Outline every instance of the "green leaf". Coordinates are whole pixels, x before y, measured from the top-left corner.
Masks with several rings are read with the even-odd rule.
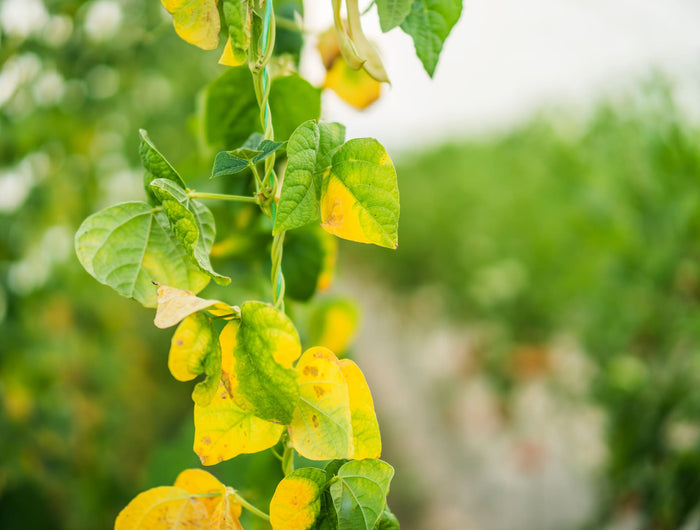
[[[273,530],[306,529],[312,528],[321,510],[321,498],[325,484],[325,473],[319,469],[313,468],[300,468],[287,475],[277,486],[270,504],[270,522]]]
[[[338,517],[338,530],[372,530],[382,514],[386,505],[386,498],[394,471],[390,465],[380,460],[373,459],[349,461],[339,469],[336,480],[330,484],[330,491]]]
[[[381,29],[383,32],[387,32],[402,23],[411,10],[412,0],[377,0],[376,3]]]
[[[139,132],[140,136],[139,151],[143,166],[146,170],[143,178],[144,188],[151,204],[159,204],[150,187],[150,183],[157,178],[161,178],[171,180],[184,189],[186,186],[182,178],[172,166],[158,150],[148,136],[148,132],[140,128]]]
[[[212,174],[212,178],[233,175],[244,171],[253,165],[265,159],[271,155],[284,145],[284,142],[277,142],[263,138],[262,134],[258,133],[253,133],[248,138],[244,144],[240,147],[231,151],[217,153]]]
[[[273,234],[303,226],[319,219],[319,204],[321,189],[321,175],[330,166],[332,153],[344,142],[345,128],[340,124],[309,120],[300,125],[291,136],[287,145],[288,161],[276,214]]]
[[[164,179],[156,179],[151,184],[151,188],[157,199],[161,202],[163,210],[169,221],[173,233],[182,246],[196,262],[200,267],[202,271],[209,275],[220,285],[226,285],[230,283],[230,278],[220,275],[213,271],[210,261],[209,254],[215,238],[215,226],[214,217],[207,207],[197,201],[190,199],[185,191],[171,181]]]
[[[210,403],[218,387],[221,376],[221,352],[217,338],[214,334],[211,319],[202,313],[194,313],[181,322],[172,337],[168,361],[168,366],[173,377],[179,381],[189,381],[201,374],[205,374],[206,378],[195,386],[192,396],[197,405],[206,406]]]
[[[223,0],[223,11],[225,20],[228,27],[229,37],[228,45],[230,46],[233,56],[238,63],[242,63],[246,61],[247,57],[247,53],[251,40],[251,29],[252,17],[251,6],[247,0]]]
[[[130,202],[109,207],[88,217],[82,224],[76,234],[75,245],[77,256],[87,272],[100,282],[113,288],[121,295],[135,299],[147,307],[156,307],[157,303],[155,281],[197,293],[207,285],[210,276],[203,273],[172,233],[167,216],[162,212],[143,202]]]
[[[279,23],[276,25],[275,48],[275,55],[289,54],[293,59],[294,63],[298,65],[304,40],[302,32],[286,27]],[[283,20],[286,22],[297,24],[297,17],[302,17],[304,13],[303,4],[303,0],[274,0],[274,6],[275,16],[278,21]]]
[[[379,520],[375,526],[375,530],[399,530],[400,526],[399,522],[395,515],[391,511],[387,504]]]
[[[401,25],[401,29],[412,37],[417,54],[428,74],[432,77],[434,73],[443,45],[453,27],[459,19],[462,11],[462,0],[413,0],[411,11]]]
[[[370,243],[389,248],[396,248],[398,241],[399,195],[396,172],[391,160],[379,142],[371,138],[362,138],[348,141],[333,155],[330,173],[323,180],[321,203],[321,219],[323,228],[328,232],[342,238],[364,243]]]
[[[317,226],[309,226],[301,229],[292,231],[286,234],[284,245],[284,263],[285,293],[288,297],[302,302],[307,301],[313,296],[316,291],[319,279],[323,268],[326,249],[323,244],[322,237],[329,237]]]
[[[269,102],[274,132],[275,140],[280,141],[287,140],[297,127],[307,120],[319,118],[321,107],[321,90],[312,86],[309,82],[294,73],[293,75],[275,78],[271,85]]]
[[[206,91],[203,109],[203,128],[205,140],[212,146],[231,147],[240,145],[248,138],[251,131],[261,131],[258,108],[250,71],[247,66],[230,68],[220,76],[210,83]]]
[[[241,308],[241,323],[236,336],[236,344],[233,348],[235,387],[230,390],[239,406],[266,420],[286,424],[290,423],[299,398],[299,389],[296,372],[291,366],[301,353],[301,347],[298,334],[291,321],[285,314],[262,302],[245,302]]]

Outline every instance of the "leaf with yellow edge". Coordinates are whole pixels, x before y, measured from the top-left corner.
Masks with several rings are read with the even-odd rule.
[[[201,497],[200,500],[205,506],[210,516],[213,513],[225,493],[226,487],[215,477],[211,474],[201,469],[187,469],[179,474],[174,484],[175,487],[184,489],[191,494],[217,494],[220,496],[205,497]]]
[[[161,0],[162,4],[173,17],[173,21],[176,32],[185,41],[206,50],[211,50],[217,48],[219,41],[220,21],[217,6],[217,0]]]
[[[221,349],[223,353],[222,364],[222,379],[213,400],[206,407],[195,405],[194,411],[195,433],[194,451],[204,465],[211,465],[233,458],[238,455],[259,452],[275,445],[284,429],[282,425],[265,421],[242,409],[233,401],[230,391],[236,387],[233,350],[235,346],[238,327],[237,322],[229,322],[222,331],[219,338]]]
[[[329,349],[316,347],[308,350],[303,354],[296,366],[300,393],[300,399],[289,428],[289,434],[292,445],[301,456],[313,460],[320,460],[350,458],[353,453],[353,442],[348,388],[336,357]]]
[[[192,528],[208,528],[209,516],[205,504],[198,498],[192,497],[191,493],[181,487],[163,486],[150,489],[137,495],[119,514],[115,522],[115,530],[182,530]]]
[[[370,389],[362,372],[356,363],[348,359],[339,360],[340,367],[348,387],[349,394],[354,451],[352,455],[352,459],[380,458],[382,446],[380,433]]]
[[[321,200],[321,215],[322,227],[328,232],[342,238],[363,243],[370,243],[389,248],[396,248],[398,241],[399,195],[396,172],[392,162],[382,145],[377,140],[370,138],[361,138],[348,141],[333,155],[330,173],[323,180]]]
[[[296,371],[291,367],[302,351],[298,334],[291,320],[282,312],[263,302],[245,302],[241,308],[241,323],[236,336],[236,343],[233,347],[235,386],[231,391],[235,401],[241,408],[263,419],[286,425],[290,423],[299,397],[299,390]]]
[[[172,337],[168,361],[168,366],[173,377],[179,381],[190,381],[202,373],[206,374],[206,379],[195,386],[192,396],[195,403],[205,406],[211,401],[215,393],[221,377],[221,353],[218,341],[215,339],[210,318],[201,313],[194,313],[183,320],[178,327]]]
[[[288,475],[278,484],[270,504],[270,520],[273,530],[307,530],[313,527],[321,508],[321,498],[326,480],[326,474],[318,468],[302,468],[296,470]]]
[[[342,57],[338,57],[327,72],[324,84],[324,88],[329,88],[334,92],[344,101],[360,111],[368,107],[379,99],[381,95],[381,82],[377,81],[370,76],[364,69],[356,70],[351,69]]]
[[[202,310],[206,310],[215,316],[226,318],[231,318],[240,313],[238,309],[218,300],[209,300],[200,298],[190,291],[179,289],[154,282],[158,287],[157,294],[157,310],[154,323],[159,329],[164,329],[175,325],[189,315]]]
[[[324,256],[322,264],[321,272],[318,279],[317,290],[322,291],[329,289],[333,282],[337,260],[338,248],[338,244],[337,239],[333,237],[328,233],[324,233],[325,237],[320,238],[324,252]]]
[[[247,52],[251,42],[252,12],[251,6],[248,0],[223,0],[223,11],[229,35],[222,58],[226,57],[227,62],[223,63],[221,58],[219,62],[231,66],[237,66],[246,62],[248,56]]]
[[[346,352],[356,334],[359,320],[359,310],[353,300],[343,297],[333,297],[320,302],[313,310],[309,318],[310,340],[312,344],[326,347],[340,356]]]
[[[247,56],[242,56],[238,54],[234,53],[231,41],[231,37],[229,36],[221,55],[218,61],[218,64],[226,66],[239,66],[243,64],[247,58]]]

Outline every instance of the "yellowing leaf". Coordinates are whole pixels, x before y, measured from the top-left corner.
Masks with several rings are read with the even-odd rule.
[[[330,235],[326,233],[326,237],[321,238],[321,242],[324,250],[324,254],[321,272],[318,279],[317,289],[320,291],[324,291],[330,288],[332,284],[337,260],[338,246],[337,240]]]
[[[356,333],[359,319],[359,312],[354,302],[344,298],[332,298],[319,304],[313,311],[310,317],[311,340],[312,344],[326,347],[340,356],[346,352]]]
[[[204,372],[204,363],[206,358],[214,349],[218,350],[218,346],[214,341],[211,325],[208,318],[198,312],[185,318],[177,328],[171,340],[171,347],[169,352],[168,365],[170,372],[177,381],[190,381]]]
[[[392,162],[385,150],[374,138],[361,138],[348,141],[333,155],[331,170],[328,176],[324,177],[321,198],[321,215],[322,227],[328,232],[342,238],[364,243],[370,243],[389,248],[396,248],[398,240],[399,197],[396,173]]]
[[[301,468],[289,474],[278,484],[270,504],[270,520],[273,530],[306,530],[311,528],[319,514],[321,507],[321,496],[326,479],[324,471],[313,468]]]
[[[173,17],[174,26],[178,35],[187,42],[206,50],[215,49],[218,45],[219,41],[220,21],[217,6],[217,0],[161,0],[162,4]]]
[[[371,393],[364,376],[359,367],[352,360],[344,359],[339,361],[340,367],[347,384],[349,393],[354,452],[351,458],[356,459],[378,458],[381,454],[381,438]]]
[[[231,42],[231,38],[230,35],[225,45],[221,56],[218,63],[225,66],[240,66],[247,60],[247,55],[235,54],[234,53]]]
[[[338,57],[327,72],[324,87],[333,90],[343,101],[360,110],[365,109],[378,100],[381,95],[381,82],[377,81],[370,76],[364,69],[356,70],[351,69],[342,57]]]
[[[233,400],[226,387],[222,381],[210,404],[205,407],[195,404],[194,411],[195,432],[194,451],[200,459],[203,465],[213,465],[219,462],[233,458],[241,454],[255,453],[269,448],[275,445],[284,429],[282,425],[266,421],[240,408]]]
[[[289,433],[292,444],[301,456],[314,460],[340,459],[352,457],[353,447],[350,407],[348,388],[335,355],[325,348],[317,347],[308,350],[303,354],[296,366],[300,393],[300,399],[289,428]]]
[[[235,492],[230,488],[226,488],[226,493],[211,515],[210,522],[210,530],[244,530],[239,520],[242,510],[242,506],[236,501]]]
[[[193,498],[187,490],[177,487],[164,486],[150,489],[137,495],[120,513],[115,522],[115,530],[182,530],[192,528],[207,528],[209,520],[209,515],[205,506],[198,498]]]
[[[199,469],[188,469],[179,474],[174,484],[175,487],[184,489],[191,494],[219,494],[219,496],[205,497],[198,498],[205,506],[209,515],[212,515],[225,494],[226,487],[215,477],[206,471]]]
[[[158,284],[157,299],[157,310],[154,323],[158,328],[163,329],[173,326],[189,315],[205,309],[215,316],[225,317],[232,317],[237,314],[238,310],[225,303],[217,300],[210,300],[199,298],[192,292],[171,287],[164,285]]]

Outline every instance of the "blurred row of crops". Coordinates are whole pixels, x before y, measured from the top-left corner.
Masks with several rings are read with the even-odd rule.
[[[595,366],[590,396],[585,397],[605,410],[608,453],[590,523],[596,529],[626,508],[642,514],[647,528],[677,528],[698,510],[700,481],[700,132],[674,104],[670,89],[657,82],[630,99],[600,105],[586,120],[560,113],[531,120],[512,132],[484,140],[456,142],[429,153],[397,156],[402,204],[400,247],[395,253],[344,246],[340,267],[349,275],[358,267],[403,294],[425,287],[438,295],[445,315],[457,324],[481,330],[478,368],[499,390],[505,410],[524,373],[545,373],[553,361],[547,345],[562,332],[575,338]],[[211,161],[199,159],[195,134],[182,134],[195,111],[197,92],[220,72],[214,51],[209,61],[177,39],[157,2],[53,0],[48,7],[37,0],[8,0],[0,11],[0,399],[0,528],[105,528],[136,491],[171,482],[179,471],[197,463],[191,448],[189,388],[172,381],[165,364],[168,337],[151,326],[152,312],[121,298],[86,276],[72,253],[72,236],[82,219],[103,206],[141,194],[136,131],[142,126],[187,177],[206,176]],[[244,489],[249,473],[278,473],[268,460],[241,457],[217,474]],[[25,5],[24,19],[9,20],[7,4]]]

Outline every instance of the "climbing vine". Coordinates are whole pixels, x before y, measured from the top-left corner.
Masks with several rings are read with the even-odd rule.
[[[144,169],[145,201],[117,204],[87,217],[76,234],[75,247],[82,266],[98,281],[156,311],[155,326],[174,328],[167,365],[179,382],[199,379],[193,390],[195,434],[194,450],[205,467],[245,454],[269,450],[279,458],[284,475],[266,511],[202,469],[183,470],[173,485],[153,488],[136,496],[117,517],[116,528],[239,528],[243,508],[269,522],[274,529],[348,529],[399,528],[385,500],[395,470],[381,458],[381,438],[370,391],[359,365],[342,356],[347,329],[334,329],[328,313],[310,321],[310,344],[303,350],[300,335],[285,307],[285,301],[307,302],[330,281],[335,254],[333,237],[390,248],[398,245],[399,193],[395,168],[384,147],[373,138],[346,139],[342,124],[320,120],[320,91],[296,73],[303,39],[303,6],[299,1],[245,0],[162,0],[181,38],[203,49],[217,49],[221,32],[228,36],[219,62],[230,67],[206,89],[198,118],[199,136],[206,149],[216,152],[210,177],[234,182],[240,194],[193,191],[144,131],[140,131],[140,154]],[[334,27],[319,38],[319,49],[328,72],[326,85],[359,109],[377,99],[380,84],[390,81],[378,51],[363,33],[358,0],[341,0],[332,0]],[[215,249],[216,224],[214,214],[202,201],[229,202],[245,220],[236,231],[266,231],[270,266],[269,301],[224,301],[196,296],[211,280],[222,286],[238,280],[214,271],[211,255],[226,256],[226,243]],[[428,73],[433,75],[443,43],[461,13],[461,0],[376,0],[376,7],[383,32],[399,26],[414,39],[416,52]],[[295,467],[295,456],[323,463],[323,467]],[[348,323],[356,317],[341,305],[334,307]]]

